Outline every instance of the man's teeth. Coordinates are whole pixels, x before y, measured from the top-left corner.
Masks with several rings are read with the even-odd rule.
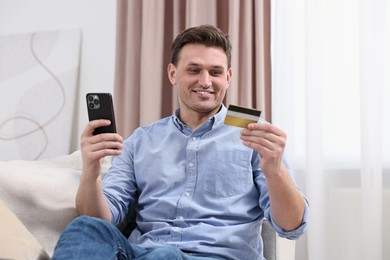
[[[210,92],[204,91],[195,91],[196,93],[203,94],[210,94]]]

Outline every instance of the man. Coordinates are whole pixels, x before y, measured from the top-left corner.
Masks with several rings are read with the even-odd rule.
[[[80,217],[73,221],[64,232],[57,245],[53,259],[91,258],[112,259],[262,259],[262,243],[259,231],[263,217],[267,218],[280,235],[294,239],[300,236],[306,227],[308,203],[293,181],[283,160],[286,137],[285,133],[276,127],[263,121],[250,124],[244,129],[222,124],[227,111],[222,102],[232,78],[231,59],[231,47],[228,35],[213,26],[206,25],[187,29],[176,38],[172,45],[172,58],[168,68],[168,75],[173,87],[177,88],[180,108],[170,117],[162,119],[148,126],[139,128],[123,143],[119,134],[104,134],[93,136],[94,129],[111,123],[104,120],[97,120],[89,123],[82,134],[81,143],[83,170],[76,202],[78,213],[98,218]],[[113,225],[108,223],[118,224],[125,218],[128,207],[136,202],[137,226],[127,241]],[[115,156],[112,166],[101,182],[99,160],[105,156]]]

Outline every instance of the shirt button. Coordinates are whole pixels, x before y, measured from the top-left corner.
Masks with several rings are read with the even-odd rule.
[[[189,163],[189,166],[192,167],[195,165],[193,163]]]
[[[179,220],[183,220],[185,218],[183,216],[179,216],[178,219]]]
[[[195,141],[198,139],[196,137],[192,137],[192,140]]]
[[[174,227],[173,230],[175,232],[180,232],[181,228],[177,227]]]
[[[189,192],[185,192],[185,196],[188,197],[192,194]]]

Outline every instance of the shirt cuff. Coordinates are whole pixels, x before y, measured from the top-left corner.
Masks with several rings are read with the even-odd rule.
[[[278,234],[280,237],[289,239],[294,240],[298,239],[302,234],[304,234],[307,228],[307,223],[309,211],[309,206],[307,200],[305,200],[306,205],[303,217],[300,226],[295,229],[290,231],[287,231],[283,230],[279,225],[278,226],[271,216],[269,221],[270,221],[274,229]]]

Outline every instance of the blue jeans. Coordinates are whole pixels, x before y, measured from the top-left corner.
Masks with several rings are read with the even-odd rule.
[[[62,259],[66,260],[77,259],[81,259],[85,260],[90,259],[103,259],[105,260],[114,259],[159,260],[209,260],[224,259],[217,256],[211,256],[208,254],[203,254],[185,253],[175,247],[169,246],[165,246],[149,249],[145,249],[138,246],[130,244],[126,237],[112,224],[106,221],[92,217],[82,216],[73,220],[66,228],[59,239],[56,246],[52,260]]]

